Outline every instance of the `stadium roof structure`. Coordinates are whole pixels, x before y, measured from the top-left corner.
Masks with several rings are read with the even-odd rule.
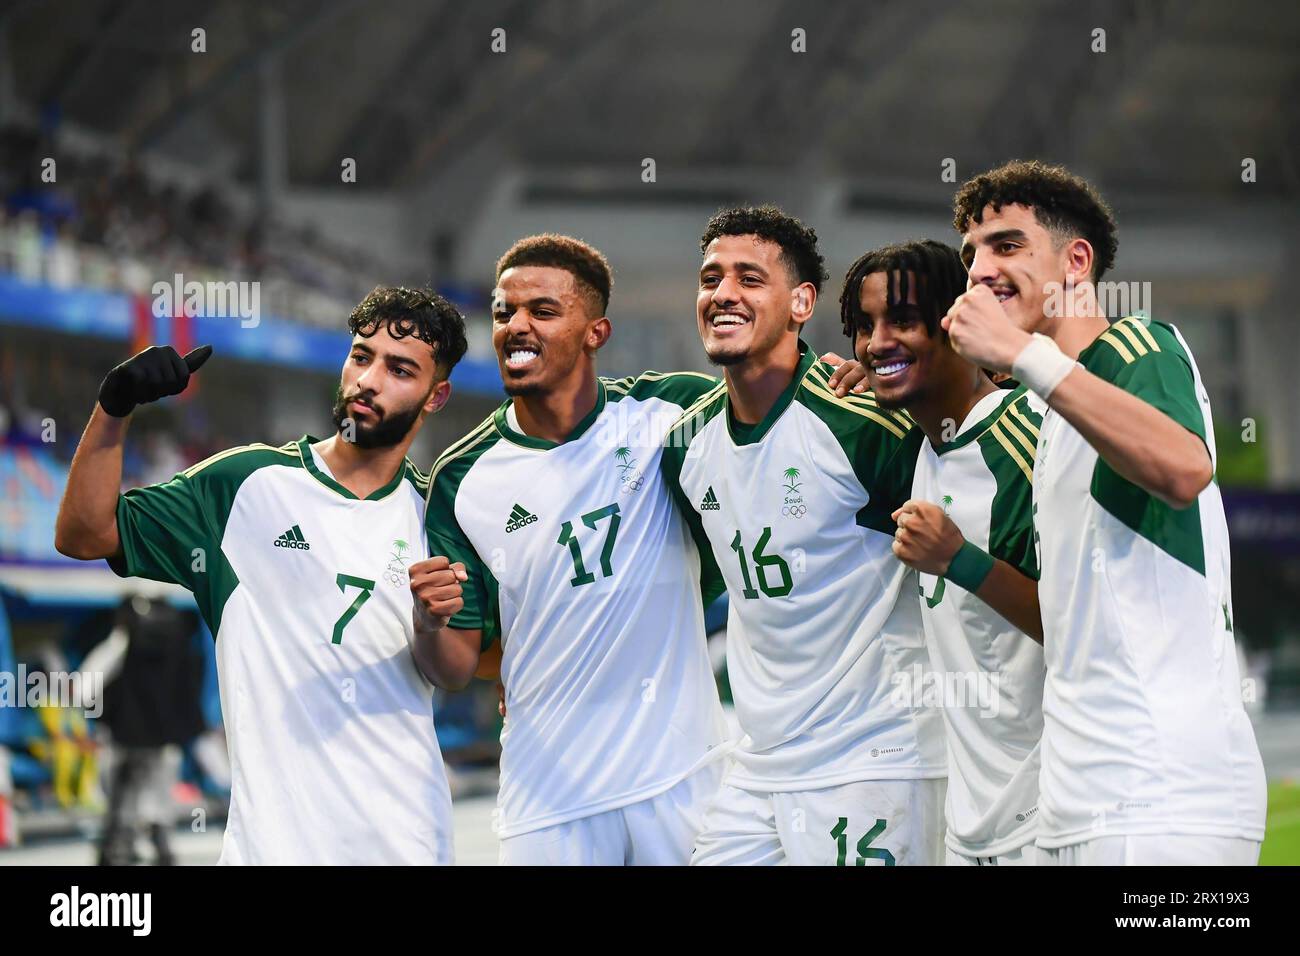
[[[1019,155],[1066,162],[1115,189],[1182,195],[1230,194],[1243,158],[1254,158],[1261,170],[1256,194],[1300,194],[1300,68],[1300,5],[1290,2],[1050,2],[995,0],[977,5],[905,0],[869,4],[758,0],[725,3],[549,0],[466,3],[459,0],[286,0],[272,4],[235,0],[157,4],[127,0],[78,0],[56,4],[17,2],[0,14],[0,32],[13,96],[114,136],[133,149],[159,150],[253,183],[267,137],[278,142],[280,174],[295,187],[338,183],[341,157],[354,158],[367,189],[421,189],[473,166],[637,163],[653,156],[660,170],[747,166],[932,183],[941,193],[940,163],[951,156],[964,173]],[[194,28],[204,29],[206,53],[190,49]],[[495,29],[504,30],[505,52],[491,51]],[[807,52],[794,52],[794,30],[803,30]],[[1105,52],[1096,51],[1098,29],[1105,30]]]

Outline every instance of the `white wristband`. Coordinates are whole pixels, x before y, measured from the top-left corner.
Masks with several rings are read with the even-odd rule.
[[[1039,333],[1034,333],[1029,344],[1019,353],[1012,365],[1012,375],[1017,380],[1045,399],[1075,367],[1076,362],[1061,352],[1052,339]]]

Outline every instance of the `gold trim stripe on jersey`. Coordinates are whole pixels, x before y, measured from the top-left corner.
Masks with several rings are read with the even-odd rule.
[[[1144,343],[1132,329],[1130,326],[1123,322],[1117,322],[1111,328],[1125,339],[1132,348],[1133,352],[1139,356],[1148,354],[1148,349]]]
[[[808,376],[799,384],[819,397],[831,402],[839,407],[874,421],[879,424],[898,438],[903,439],[906,434],[906,427],[900,427],[899,422],[887,417],[888,413],[852,403],[840,398],[828,389],[818,383],[816,379],[810,381]]]
[[[717,386],[698,398],[694,403],[687,407],[673,424],[670,431],[677,428],[685,421],[697,414],[702,408],[716,399],[720,393],[725,393],[725,382],[719,382]]]
[[[1032,482],[1032,466],[1027,463],[1021,453],[1013,443],[1011,439],[1007,437],[999,427],[1002,423],[1000,418],[987,430],[1008,454],[1013,461],[1020,469],[1028,481]]]
[[[886,409],[881,406],[873,393],[851,393],[843,397],[836,396],[830,388],[829,381],[829,373],[820,365],[813,365],[809,371],[816,373],[817,383],[828,391],[836,401],[845,402],[874,410],[889,417],[897,424],[905,430],[910,429],[915,423],[913,418],[904,410]]]
[[[1135,318],[1127,317],[1109,326],[1098,338],[1115,349],[1126,364],[1130,364],[1138,358],[1151,352],[1161,351],[1158,343],[1148,328]]]
[[[1161,350],[1157,341],[1145,323],[1132,315],[1121,320],[1117,325],[1121,325],[1140,336],[1150,350],[1159,353]]]
[[[494,412],[472,431],[451,446],[434,462],[429,472],[429,488],[426,497],[426,503],[431,497],[431,493],[434,486],[434,480],[443,467],[455,458],[468,451],[495,428]]]
[[[687,376],[704,379],[711,382],[717,381],[713,376],[693,371],[665,372],[647,371],[635,376],[629,376],[618,379],[602,379],[607,389],[612,389],[626,396],[633,385],[638,381],[658,381],[666,378],[678,376]]]
[[[1020,411],[1015,408],[1015,402],[1010,402],[985,431],[999,443],[1031,484],[1038,430],[1029,422],[1022,417]],[[1027,436],[1026,430],[1034,435],[1033,440]]]
[[[1017,447],[1031,464],[1031,469],[1037,443],[1023,431],[1019,423],[1011,416],[1007,414],[1002,414],[995,424],[1001,427],[1007,436],[1014,439]]]
[[[1013,402],[1008,407],[1007,412],[1029,433],[1033,436],[1035,448],[1039,433],[1039,428],[1026,416],[1016,407],[1017,403]],[[1020,401],[1024,401],[1023,397]]]
[[[262,443],[252,443],[232,448],[215,454],[204,460],[194,464],[182,472],[185,478],[189,478],[206,468],[216,463],[234,455],[249,451],[267,451],[276,452],[301,461],[301,457],[297,452],[296,442],[289,442],[282,446],[272,446]]]

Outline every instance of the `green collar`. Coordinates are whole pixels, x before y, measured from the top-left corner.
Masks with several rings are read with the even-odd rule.
[[[786,387],[761,421],[752,425],[741,423],[735,419],[729,394],[726,403],[728,429],[734,444],[738,446],[752,444],[761,441],[792,401],[806,375],[816,362],[817,357],[801,339],[798,344],[800,359],[790,384]]]
[[[998,403],[992,412],[980,421],[960,433],[950,442],[934,447],[935,454],[940,456],[963,447],[983,434],[1004,411],[1009,404],[1017,400],[1026,393],[1027,388],[1022,385],[1011,391],[1003,390],[1004,395],[1003,400]]]
[[[304,467],[315,479],[329,489],[350,500],[359,500],[358,496],[339,483],[333,478],[320,470],[317,466],[310,446],[321,440],[310,435],[304,435],[296,444]],[[363,500],[376,501],[385,498],[398,488],[410,459],[404,459],[389,482],[369,495]]]
[[[598,393],[596,403],[592,410],[578,422],[574,428],[565,438],[562,443],[527,435],[510,426],[506,413],[512,401],[508,400],[496,409],[494,416],[496,428],[504,438],[520,446],[540,450],[549,450],[580,438],[593,424],[605,407],[607,399],[605,383],[597,378]]]

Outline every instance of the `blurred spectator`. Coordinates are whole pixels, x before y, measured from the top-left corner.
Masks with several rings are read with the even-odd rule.
[[[45,703],[36,708],[41,733],[30,738],[29,745],[32,755],[48,767],[52,780],[55,799],[64,810],[100,810],[102,806],[98,778],[97,744],[92,736],[85,714],[77,708]],[[61,668],[49,668],[46,673],[53,674],[66,672]]]
[[[388,274],[392,268],[351,247],[335,244],[315,230],[239,214],[217,187],[206,185],[192,190],[152,180],[135,159],[56,150],[40,133],[10,126],[0,131],[0,193],[5,211],[0,216],[0,267],[32,282],[44,281],[56,286],[91,284],[145,293],[157,278],[180,273],[226,280],[261,280],[263,306],[269,313],[332,329],[374,285],[374,276]],[[50,184],[41,180],[42,159],[58,155],[57,180]]]
[[[17,824],[13,802],[13,786],[9,746],[20,743],[15,708],[11,707],[0,707],[0,848],[16,846],[18,839]],[[0,605],[0,674],[10,675],[8,679],[13,680],[16,666],[7,617],[4,608]]]
[[[12,801],[13,789],[10,771],[10,761],[8,748],[0,742],[0,848],[11,847],[17,844],[16,820]]]
[[[104,675],[103,723],[109,728],[108,814],[100,842],[100,865],[121,865],[138,862],[134,849],[136,835],[147,832],[159,866],[175,863],[167,835],[176,820],[171,788],[178,782],[182,746],[197,738],[205,726],[199,703],[203,677],[203,661],[193,650],[194,617],[167,604],[136,596],[122,606],[119,625],[85,658],[83,673]]]

